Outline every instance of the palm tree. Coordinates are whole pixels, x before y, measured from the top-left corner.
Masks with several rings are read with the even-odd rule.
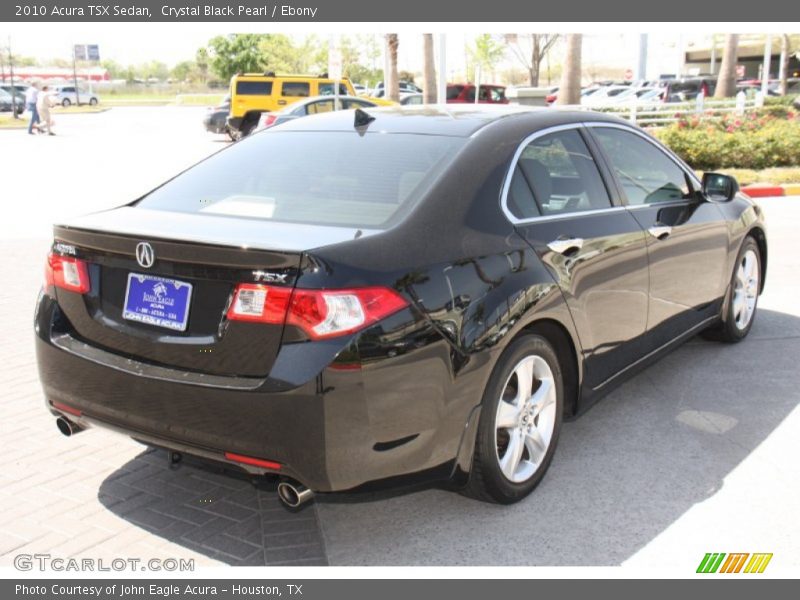
[[[788,81],[789,63],[791,52],[791,42],[788,34],[782,34],[781,38],[782,42],[779,91],[780,95],[785,96],[788,91]]]
[[[433,34],[423,34],[423,53],[424,57],[423,72],[423,104],[431,104],[437,102],[436,77],[435,66]]]
[[[581,80],[581,64],[582,42],[582,34],[568,34],[566,37],[566,52],[563,70],[557,100],[557,104],[564,105],[580,104]]]
[[[726,34],[724,42],[723,54],[714,98],[722,98],[733,97],[736,93],[736,71],[738,44],[738,34]]]
[[[399,101],[400,97],[399,91],[398,62],[398,51],[399,43],[398,34],[386,34],[386,51],[389,57],[389,71],[386,78],[386,84],[385,97],[394,101]]]

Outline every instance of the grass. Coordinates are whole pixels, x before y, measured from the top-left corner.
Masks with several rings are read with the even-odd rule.
[[[28,122],[28,118],[25,117],[28,115],[24,115],[19,119],[14,119],[9,111],[8,113],[0,113],[0,129],[18,129],[27,128]]]
[[[192,93],[182,94],[153,92],[149,93],[109,94],[102,96],[100,103],[111,106],[128,106],[145,105],[149,106],[173,104],[183,106],[202,106],[215,105],[220,103],[225,94],[223,93]]]

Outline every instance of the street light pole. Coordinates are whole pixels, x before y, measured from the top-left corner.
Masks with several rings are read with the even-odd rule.
[[[73,59],[73,79],[76,97],[76,105],[80,106],[79,92],[78,87],[77,73],[76,60],[76,56],[77,46],[73,43],[73,51],[72,55]]]
[[[437,40],[438,44],[438,69],[437,104],[446,104],[447,75],[446,46],[446,34],[440,33]]]
[[[9,35],[8,40],[8,55],[12,101],[12,115],[14,119],[18,119],[19,117],[17,113],[16,106],[16,89],[14,85],[13,56],[11,48],[11,38]]]
[[[766,36],[763,62],[762,73],[761,92],[763,97],[766,98],[768,91],[770,67],[771,67],[771,48],[772,36],[768,33]]]

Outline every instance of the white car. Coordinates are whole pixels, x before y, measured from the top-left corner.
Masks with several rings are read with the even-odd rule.
[[[54,97],[55,101],[65,107],[81,104],[87,104],[94,106],[99,103],[99,99],[96,95],[83,90],[78,89],[76,94],[76,89],[74,85],[65,85],[54,87]]]

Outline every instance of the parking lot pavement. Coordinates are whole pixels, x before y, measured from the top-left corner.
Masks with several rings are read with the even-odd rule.
[[[623,386],[577,420],[565,425],[552,468],[532,497],[510,508],[483,504],[437,488],[380,498],[323,497],[308,509],[292,515],[279,507],[274,491],[191,464],[172,472],[163,453],[149,452],[137,443],[98,429],[70,438],[61,437],[43,406],[35,368],[30,317],[40,282],[49,222],[68,215],[114,206],[224,145],[220,136],[205,135],[200,125],[201,110],[166,108],[118,109],[96,115],[72,115],[59,119],[56,139],[0,131],[0,148],[12,177],[5,187],[0,252],[0,312],[3,316],[0,359],[3,453],[0,457],[0,566],[9,565],[17,553],[49,552],[59,557],[192,557],[199,564],[433,564],[628,565],[639,567],[675,567],[677,573],[692,573],[705,552],[773,552],[771,571],[800,564],[800,484],[796,463],[800,442],[800,377],[796,364],[800,351],[800,241],[800,197],[763,199],[769,228],[770,260],[767,285],[753,330],[746,342],[731,346],[693,340]]]

